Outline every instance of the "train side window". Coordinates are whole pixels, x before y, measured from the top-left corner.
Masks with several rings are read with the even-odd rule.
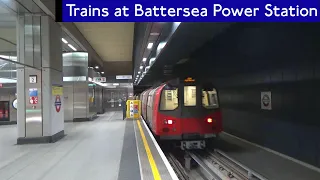
[[[196,106],[196,86],[184,86],[184,106]]]
[[[217,108],[219,107],[217,94],[216,89],[211,89],[213,90],[202,90],[202,101],[203,107],[207,108],[208,109],[212,109]]]
[[[175,89],[163,89],[161,93],[160,106],[160,110],[173,110],[177,108],[178,106],[178,88],[173,88]]]

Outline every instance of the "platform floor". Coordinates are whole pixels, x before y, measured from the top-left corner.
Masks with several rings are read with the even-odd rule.
[[[228,155],[241,163],[246,166],[252,169],[258,173],[271,180],[320,180],[320,173],[305,166],[281,156],[278,155],[272,152],[268,151],[263,148],[247,142],[226,133],[221,133],[219,140],[215,142],[215,146],[224,152]]]
[[[153,179],[152,174],[154,174],[151,164],[140,133],[137,121],[126,121],[122,120],[122,112],[106,112],[94,121],[71,123],[65,123],[65,131],[67,135],[58,142],[51,144],[21,145],[15,145],[16,141],[16,125],[0,126],[0,180],[84,180],[140,180],[142,175],[144,180]],[[164,180],[170,180],[168,169],[164,165],[149,136],[147,131],[141,122],[139,123],[144,133],[151,153],[158,170]]]

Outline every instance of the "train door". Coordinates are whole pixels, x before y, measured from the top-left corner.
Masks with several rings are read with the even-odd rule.
[[[8,121],[10,120],[9,113],[9,101],[0,101],[0,121]]]
[[[201,109],[199,108],[201,104],[200,93],[201,89],[199,89],[199,87],[196,83],[194,79],[190,78],[184,79],[180,86],[181,91],[180,96],[180,104],[182,108],[181,111],[181,120],[184,122],[181,122],[182,136],[183,139],[187,138],[188,139],[195,139],[200,137],[199,131],[200,132],[201,132],[202,124],[197,117],[201,116],[200,113],[201,113]]]

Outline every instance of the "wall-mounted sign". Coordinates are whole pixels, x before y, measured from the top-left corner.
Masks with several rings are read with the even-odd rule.
[[[29,103],[32,104],[38,104],[38,97],[36,96],[30,96],[29,99]]]
[[[30,75],[29,78],[29,83],[33,84],[37,83],[37,75]]]
[[[29,91],[29,96],[38,96],[38,92],[37,88],[30,88]]]
[[[12,107],[15,109],[17,109],[17,99],[15,99],[12,103]]]
[[[59,113],[61,109],[61,104],[62,106],[60,95],[56,95],[54,105],[57,113],[58,112]]]
[[[132,79],[132,75],[118,75],[117,74],[116,79]]]
[[[29,103],[32,104],[38,104],[38,89],[36,88],[30,88],[29,91]]]
[[[94,77],[93,80],[95,82],[106,82],[106,77]]]
[[[52,86],[52,95],[56,96],[59,95],[63,95],[63,88],[59,86]]]
[[[195,82],[195,79],[194,79],[190,77],[187,78],[183,81],[186,82]]]
[[[272,110],[272,103],[271,92],[269,91],[267,92],[261,92],[261,109],[266,110]]]

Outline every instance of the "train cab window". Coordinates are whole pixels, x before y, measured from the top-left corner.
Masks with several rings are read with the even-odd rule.
[[[173,110],[177,108],[178,106],[178,88],[164,88],[162,91],[161,95],[160,106],[160,110]]]
[[[196,86],[184,86],[184,106],[196,106]]]
[[[208,109],[212,109],[217,108],[219,107],[217,94],[216,89],[211,89],[213,90],[202,90],[202,101],[203,107],[207,108]]]

